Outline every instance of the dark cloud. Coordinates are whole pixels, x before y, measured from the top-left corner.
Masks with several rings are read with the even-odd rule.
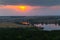
[[[25,4],[30,5],[34,5],[37,6],[35,5],[40,6],[49,6],[56,5],[60,5],[60,0],[0,0],[0,4],[5,5],[16,5]]]

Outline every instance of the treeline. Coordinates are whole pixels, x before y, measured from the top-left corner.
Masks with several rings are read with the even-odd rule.
[[[0,40],[60,40],[60,30],[57,30],[53,31],[55,30],[51,31],[45,31],[41,29],[39,29],[35,27],[30,27],[32,28],[0,28]]]

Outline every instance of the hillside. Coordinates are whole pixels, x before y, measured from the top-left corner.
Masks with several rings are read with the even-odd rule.
[[[4,29],[6,28],[2,29],[0,27],[0,40],[60,40],[60,30],[56,31],[58,30],[54,31],[48,31],[40,30],[36,28],[8,28]]]

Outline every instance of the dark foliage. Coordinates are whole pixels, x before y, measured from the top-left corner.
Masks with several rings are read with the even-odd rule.
[[[36,28],[7,28],[3,29],[5,28],[0,28],[0,40],[60,40],[60,31],[59,30],[53,31],[46,31]]]

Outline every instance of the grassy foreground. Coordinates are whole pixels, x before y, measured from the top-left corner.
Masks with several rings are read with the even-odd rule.
[[[50,31],[46,31],[36,28],[0,28],[0,40],[60,40],[60,30]]]

